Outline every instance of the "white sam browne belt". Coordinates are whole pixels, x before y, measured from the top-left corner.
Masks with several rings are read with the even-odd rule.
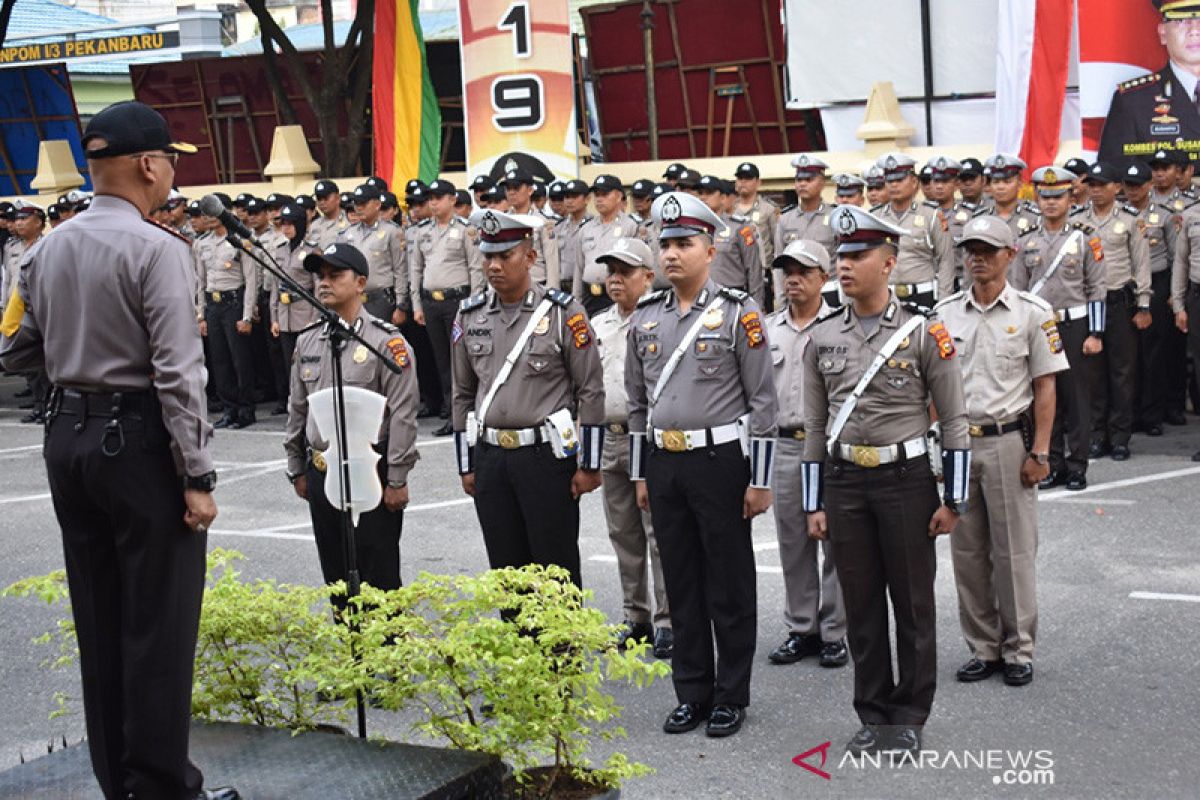
[[[841,459],[861,467],[872,468],[914,458],[928,453],[927,439],[923,436],[897,444],[882,446],[875,446],[840,444],[836,445],[835,453]]]
[[[652,429],[652,439],[656,447],[671,452],[683,452],[709,446],[715,446],[739,440],[741,427],[736,422],[725,425],[692,430],[670,429]]]

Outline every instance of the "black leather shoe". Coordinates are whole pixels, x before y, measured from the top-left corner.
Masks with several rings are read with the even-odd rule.
[[[899,726],[892,731],[884,749],[893,753],[906,753],[919,754],[922,748],[920,728],[915,726]]]
[[[737,733],[740,729],[745,719],[745,711],[742,706],[721,704],[714,707],[709,717],[705,732],[707,736],[716,738],[730,736]]]
[[[1038,483],[1038,488],[1042,490],[1047,490],[1065,484],[1067,477],[1064,471],[1051,470],[1046,477]]]
[[[998,660],[994,661],[986,661],[976,658],[972,658],[956,671],[957,681],[964,682],[975,682],[985,680],[1001,670],[1004,662]]]
[[[880,739],[879,726],[866,724],[856,732],[846,746],[845,751],[853,756],[859,756],[868,753],[878,752],[880,748]]]
[[[437,412],[432,410],[426,405],[422,404],[418,409],[417,418],[420,419],[429,418],[437,416]]]
[[[807,656],[819,655],[822,648],[822,642],[818,634],[809,634],[791,633],[785,641],[769,654],[768,658],[771,663],[778,664],[790,664],[795,663]]]
[[[1145,427],[1143,432],[1148,436],[1157,437],[1163,435],[1163,428],[1161,424],[1150,424]]]
[[[29,388],[25,388],[14,393],[14,397],[19,398],[25,398],[32,397],[33,391]]]
[[[29,414],[21,418],[20,422],[27,424],[39,424],[45,421],[43,414],[37,411],[34,411]]]
[[[240,800],[241,796],[237,790],[231,787],[219,787],[212,789],[202,789],[200,793],[196,796],[196,800]]]
[[[447,421],[434,431],[433,435],[440,437],[448,436],[454,434],[454,429],[451,422]]]
[[[236,421],[234,417],[229,414],[224,414],[213,425],[214,429],[222,429],[231,427]]]
[[[277,416],[284,415],[288,413],[288,409],[284,404],[279,404],[274,407],[271,411],[271,416]]]
[[[617,643],[619,648],[623,650],[630,640],[636,640],[649,641],[654,638],[654,631],[652,626],[648,623],[632,623],[626,620],[623,624],[623,629],[618,636]]]
[[[1091,443],[1089,450],[1089,458],[1093,459],[1097,459],[1109,454],[1110,446],[1103,442],[1096,441]]]
[[[660,627],[655,629],[653,645],[653,655],[659,659],[670,659],[673,654],[673,632],[672,628]]]
[[[1128,446],[1124,445],[1116,445],[1112,447],[1110,456],[1112,460],[1120,462],[1129,460],[1131,454]]]
[[[848,651],[844,640],[839,639],[838,641],[824,643],[821,649],[819,662],[820,666],[828,668],[833,668],[845,666],[848,662]]]
[[[1066,486],[1067,491],[1080,491],[1087,488],[1087,481],[1086,476],[1082,473],[1074,472],[1067,475]]]
[[[700,703],[683,703],[673,710],[664,723],[663,728],[664,732],[671,734],[688,732],[693,730],[701,724],[708,716],[708,710]]]
[[[1006,685],[1013,686],[1023,686],[1029,684],[1033,678],[1033,665],[1029,663],[1023,664],[1017,664],[1009,663],[1004,666],[1004,681]]]
[[[1187,419],[1181,410],[1169,410],[1165,412],[1164,418],[1166,423],[1173,426],[1182,426],[1187,424]]]
[[[232,429],[238,430],[246,428],[256,424],[256,417],[252,415],[247,417],[242,417],[233,422],[229,427]]]

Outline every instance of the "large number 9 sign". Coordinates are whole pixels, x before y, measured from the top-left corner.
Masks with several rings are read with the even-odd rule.
[[[535,130],[541,127],[545,121],[545,93],[542,80],[537,74],[509,74],[494,80],[491,85],[492,123],[497,130],[504,133]],[[528,0],[516,0],[506,10],[497,24],[497,28],[511,31],[514,56],[519,59],[528,58],[532,53],[532,41]]]

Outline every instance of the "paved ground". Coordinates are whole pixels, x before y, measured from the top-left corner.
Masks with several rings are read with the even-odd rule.
[[[1187,458],[1200,447],[1200,418],[1190,417],[1191,424],[1160,439],[1134,438],[1134,460],[1121,466],[1106,460],[1093,465],[1087,493],[1051,492],[1043,496],[1039,563],[1041,612],[1036,679],[1032,686],[1013,690],[996,679],[981,685],[957,685],[952,673],[967,656],[958,629],[947,542],[939,542],[941,570],[938,580],[939,691],[925,739],[936,755],[923,765],[856,769],[841,764],[842,744],[857,726],[851,705],[852,670],[824,670],[809,662],[783,668],[767,664],[765,655],[782,637],[782,585],[771,519],[754,525],[759,566],[758,658],[747,727],[732,740],[709,740],[700,732],[671,738],[659,732],[662,718],[675,703],[669,680],[642,691],[616,687],[629,737],[621,749],[658,771],[625,787],[626,798],[707,797],[755,798],[797,796],[917,798],[990,796],[1095,798],[1196,797],[1200,770],[1195,754],[1200,706],[1200,491],[1200,467]],[[313,583],[320,578],[304,507],[284,480],[279,418],[261,417],[265,421],[244,432],[220,432],[214,445],[222,476],[217,496],[221,514],[209,544],[239,549],[247,556],[244,573]],[[52,624],[53,614],[30,603],[0,601],[0,687],[0,768],[45,752],[49,739],[80,740],[83,716],[77,704],[67,718],[46,720],[54,690],[78,693],[74,676],[39,669],[44,652],[29,640]],[[11,381],[0,382],[0,584],[61,567],[62,556],[40,455],[41,429],[18,424]],[[429,422],[422,424],[422,460],[414,474],[403,542],[403,574],[409,579],[420,571],[477,571],[487,566],[473,508],[459,489],[447,440],[433,440]],[[584,577],[600,608],[619,619],[619,588],[597,494],[584,499],[581,537]],[[1049,781],[1049,774],[1004,774],[1010,761],[1037,752],[1033,767],[1050,767],[1053,785],[1003,785],[1004,780]],[[793,763],[793,758],[827,742],[829,780]],[[402,740],[407,734],[399,720],[373,711],[371,730]],[[805,760],[820,768],[819,750]]]

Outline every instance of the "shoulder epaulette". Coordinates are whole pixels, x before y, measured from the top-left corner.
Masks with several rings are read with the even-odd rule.
[[[1125,211],[1125,212],[1135,217],[1140,216],[1141,211],[1131,204],[1125,204],[1120,207]]]
[[[782,207],[780,210],[781,215],[789,212],[797,208],[799,204],[788,204]]]
[[[462,217],[456,214],[451,217],[451,224],[459,224],[465,227],[469,227],[469,223],[467,219]]]
[[[184,235],[175,229],[160,223],[153,219],[148,218],[144,218],[144,221],[169,234],[173,237],[181,241],[190,246],[193,242]]]
[[[1049,303],[1039,296],[1023,290],[1018,290],[1018,295],[1027,301],[1031,302],[1035,306],[1044,311],[1051,311],[1052,307]]]
[[[460,306],[460,311],[470,311],[483,305],[486,301],[486,293],[481,292],[481,293],[471,296],[461,301]]]
[[[416,223],[414,227],[424,227],[432,224],[433,220],[432,218],[426,218]],[[456,219],[461,219],[456,216],[451,220]]]
[[[1118,91],[1122,93],[1156,83],[1161,79],[1162,75],[1159,71],[1141,76],[1118,84]]]
[[[972,218],[976,217],[985,216],[991,213],[989,209],[979,206],[974,209],[971,214]]]
[[[663,300],[667,295],[669,290],[665,289],[659,289],[641,297],[637,303],[637,307],[643,307]]]
[[[827,313],[815,319],[812,324],[814,326],[829,320],[841,317],[841,315],[849,310],[848,306],[842,306],[840,305],[833,308]]]
[[[390,334],[399,333],[400,329],[388,321],[377,318],[372,318],[371,322],[378,328]]]
[[[960,290],[938,301],[934,306],[933,310],[935,311],[942,306],[956,300],[962,298],[965,294],[965,290]]]
[[[297,334],[297,336],[301,335],[308,332],[312,331],[317,328],[324,324],[324,320],[318,318],[318,320],[301,329]]]
[[[1017,238],[1019,239],[1029,235],[1041,229],[1037,227],[1032,227],[1019,233]]]
[[[730,213],[730,220],[740,223],[748,223],[751,221],[750,218],[744,215],[734,213]]]
[[[1183,189],[1185,190],[1180,190],[1180,194],[1189,199],[1194,200],[1198,199],[1198,195],[1194,190],[1190,189]]]
[[[574,299],[570,293],[554,288],[547,289],[547,297],[553,302],[561,307],[566,308]]]
[[[722,286],[718,288],[717,294],[731,300],[740,303],[745,303],[751,296],[747,292],[740,290]]]
[[[972,212],[980,210],[982,206],[978,203],[975,203],[963,200],[964,201],[960,201],[959,206],[967,210]]]
[[[884,202],[886,203],[881,203],[873,206],[869,208],[870,213],[875,213],[888,205],[888,203]]]
[[[1090,235],[1095,233],[1095,228],[1087,223],[1077,221],[1072,223],[1072,227],[1078,229],[1086,234]]]
[[[930,317],[934,311],[930,308],[910,301],[900,301],[900,305],[907,310],[913,313],[926,317]]]
[[[940,210],[941,208],[940,204],[935,201],[927,200],[923,201],[922,205],[936,210]]]
[[[1087,206],[1076,205],[1071,208],[1069,212],[1069,216],[1077,215],[1085,212],[1088,210]]]

